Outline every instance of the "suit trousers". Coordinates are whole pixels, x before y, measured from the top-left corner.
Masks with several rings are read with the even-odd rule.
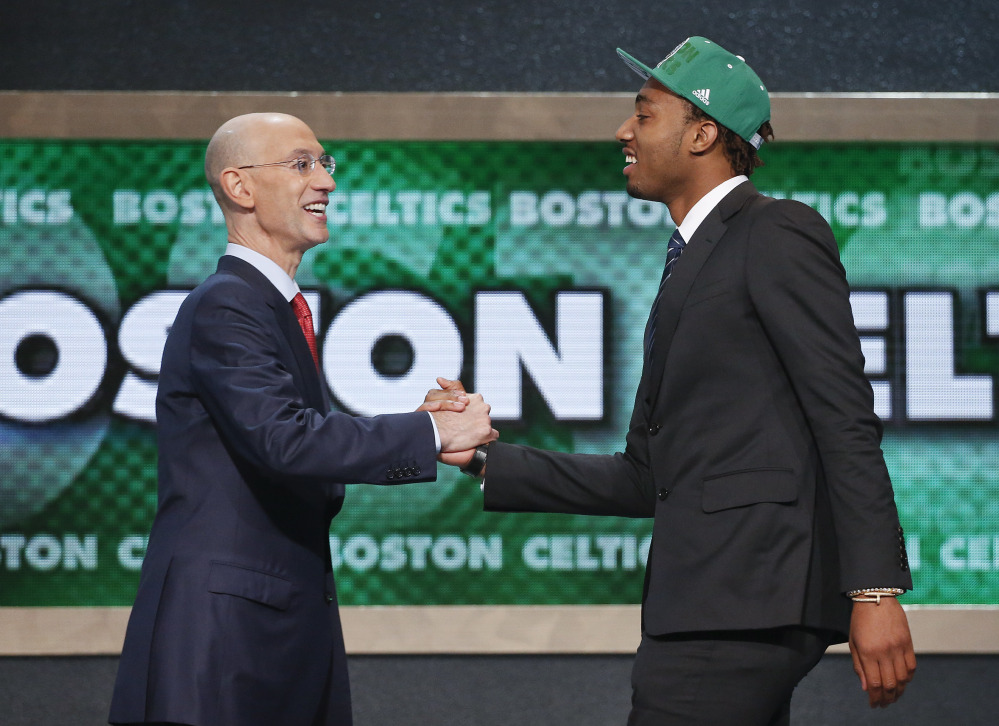
[[[818,662],[834,638],[833,633],[797,626],[746,631],[717,631],[675,634],[655,637],[643,634],[632,672],[632,708],[627,726],[787,726],[790,722],[790,701],[795,686]]]

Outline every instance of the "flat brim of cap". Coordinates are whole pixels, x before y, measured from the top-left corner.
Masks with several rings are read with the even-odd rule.
[[[617,47],[616,52],[629,67],[646,80],[653,75],[653,69],[642,63],[626,52]]]

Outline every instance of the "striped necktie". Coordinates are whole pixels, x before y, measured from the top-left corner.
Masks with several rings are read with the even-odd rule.
[[[680,256],[686,244],[677,228],[669,239],[664,269],[656,297],[653,303],[645,334],[645,354],[647,359],[651,359],[651,354],[655,339],[659,305],[666,283],[672,272],[675,264]]]

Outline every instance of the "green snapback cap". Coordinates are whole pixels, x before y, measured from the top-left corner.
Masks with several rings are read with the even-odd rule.
[[[675,93],[691,102],[711,117],[743,138],[758,150],[764,140],[758,133],[760,126],[770,120],[771,110],[769,95],[763,83],[742,57],[732,54],[704,37],[694,36],[684,41],[654,68],[650,68],[619,48],[617,52],[634,71],[646,79],[652,77]]]

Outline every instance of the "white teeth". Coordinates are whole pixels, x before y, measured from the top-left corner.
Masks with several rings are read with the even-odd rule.
[[[305,210],[312,212],[320,213],[320,214],[324,213],[327,205],[324,203],[312,203],[305,206]]]
[[[630,164],[633,163],[637,163],[637,157],[630,155],[626,155],[626,162]]]

